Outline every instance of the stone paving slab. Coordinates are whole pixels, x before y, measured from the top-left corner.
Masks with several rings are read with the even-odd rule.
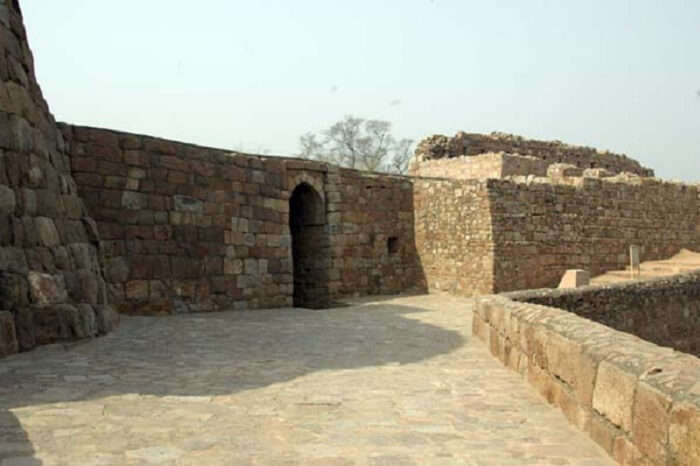
[[[471,301],[440,295],[388,299],[322,311],[296,309],[173,316],[157,318],[127,317],[115,333],[86,343],[56,345],[0,360],[0,465],[338,465],[397,466],[412,465],[602,465],[615,464],[591,440],[568,425],[562,414],[550,407],[515,374],[502,367],[471,334]]]

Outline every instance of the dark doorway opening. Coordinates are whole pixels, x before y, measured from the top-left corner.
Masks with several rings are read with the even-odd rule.
[[[324,202],[320,195],[313,187],[306,183],[301,183],[294,190],[290,199],[289,225],[292,238],[293,280],[294,288],[293,294],[294,306],[316,309],[328,307],[329,303],[328,281],[330,262],[329,248],[330,244],[326,227],[326,218]]]

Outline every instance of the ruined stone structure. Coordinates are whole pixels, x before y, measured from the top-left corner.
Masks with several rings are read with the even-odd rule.
[[[533,170],[540,170],[540,166],[532,163],[531,158],[537,159],[547,166],[558,163],[570,164],[583,169],[603,169],[613,173],[629,172],[644,177],[654,177],[653,170],[643,167],[636,161],[625,156],[587,147],[573,146],[557,141],[546,141],[528,140],[516,135],[501,133],[493,133],[487,135],[459,132],[452,138],[442,135],[436,135],[425,139],[418,145],[411,169],[413,174],[425,176],[442,176],[434,172],[436,166],[435,161],[455,158],[470,157],[452,166],[485,164],[482,154],[510,154],[507,158],[500,161],[489,161],[489,167],[484,167],[480,173],[478,168],[468,177],[483,177],[492,176],[493,165],[504,165],[502,176],[528,174],[540,175],[534,171],[523,173],[531,165]],[[517,159],[524,156],[520,163],[526,166],[519,169]],[[451,177],[458,173],[453,170]]]
[[[460,133],[452,139],[436,135],[419,144],[409,177],[370,174],[300,159],[250,155],[109,130],[54,123],[37,84],[17,2],[2,6],[1,116],[2,123],[0,187],[2,214],[2,319],[7,353],[54,341],[93,335],[108,330],[114,319],[109,302],[123,313],[150,314],[292,306],[325,307],[345,296],[421,291],[447,291],[465,296],[556,285],[566,268],[583,268],[595,274],[624,266],[629,243],[640,244],[644,259],[663,258],[683,248],[698,249],[698,188],[651,179],[652,171],[624,156],[552,142],[540,142],[499,134],[487,136]]]
[[[566,269],[585,269],[594,275],[626,266],[630,244],[639,245],[642,260],[663,259],[683,249],[700,250],[700,195],[698,187],[653,179],[653,171],[625,156],[552,142],[530,141],[506,134],[434,136],[419,144],[409,177],[367,173],[300,159],[242,154],[116,131],[55,123],[38,86],[17,0],[0,0],[0,357],[47,343],[91,337],[110,331],[118,322],[118,312],[147,315],[296,306],[322,309],[347,296],[442,291],[468,296],[556,286]],[[474,334],[486,342],[495,356],[518,372],[619,461],[631,464],[700,464],[700,402],[698,384],[700,361],[691,355],[657,347],[655,343],[698,355],[698,274],[640,284],[527,292],[481,300],[474,318]]]

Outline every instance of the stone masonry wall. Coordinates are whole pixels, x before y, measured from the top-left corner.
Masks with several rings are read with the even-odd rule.
[[[97,251],[98,239],[95,224],[78,195],[62,139],[36,80],[32,54],[29,48],[18,1],[1,0],[0,5],[0,357],[7,354],[30,349],[37,345],[92,336],[106,332],[116,325],[117,317],[107,305],[106,294]]]
[[[382,294],[394,294],[405,291],[425,291],[423,270],[419,261],[414,228],[414,194],[412,180],[405,177],[372,174],[341,168],[336,175],[329,174],[327,188],[329,230],[331,234],[333,275],[330,284],[331,296],[356,296]]]
[[[590,286],[573,289],[549,289],[521,291],[504,294],[511,300],[543,305],[563,309],[617,330],[632,334],[658,345],[671,347],[700,357],[700,272],[689,273],[641,281],[625,282],[602,286]]]
[[[489,198],[485,182],[478,181],[415,179],[414,187],[416,245],[429,291],[445,291],[461,295],[467,295],[491,293],[493,289],[493,241],[489,208]]]
[[[60,125],[71,154],[72,171],[81,193],[97,222],[105,258],[105,274],[112,297],[123,312],[146,314],[291,306],[294,282],[289,223],[289,200],[292,192],[301,182],[311,186],[321,198],[322,220],[328,239],[328,259],[313,268],[332,298],[343,294],[397,292],[412,286],[415,274],[410,193],[405,181],[366,175],[311,161],[246,155],[142,136],[100,129]],[[378,245],[382,237],[396,232],[406,245],[400,254],[389,257]]]
[[[502,153],[489,153],[472,156],[462,156],[424,161],[420,162],[414,159],[409,168],[409,173],[414,176],[447,178],[456,179],[472,179],[503,178],[508,176],[525,175],[546,176],[548,164],[540,158],[514,155]]]
[[[518,136],[502,133],[492,133],[488,135],[460,132],[451,138],[441,135],[428,137],[418,144],[414,158],[415,162],[422,163],[439,159],[502,152],[538,158],[549,164],[556,163],[565,163],[574,165],[582,169],[593,168],[606,169],[614,173],[629,172],[645,177],[654,177],[654,172],[624,155],[616,154],[606,151],[602,152],[592,148],[565,144],[559,141],[547,141],[529,140]]]
[[[586,433],[622,465],[669,465],[688,466],[700,464],[700,358],[657,346],[649,342],[556,308],[512,301],[502,296],[479,298],[474,314],[473,334],[486,343],[492,354],[508,367],[519,373],[551,404],[559,408],[571,423]]]
[[[494,242],[494,292],[547,287],[556,287],[562,275],[567,269],[578,268],[586,269],[593,275],[625,267],[629,260],[629,246],[633,244],[641,246],[641,260],[661,259],[672,256],[682,248],[697,250],[700,240],[697,227],[700,222],[697,187],[644,178],[618,176],[613,178],[566,177],[556,180],[546,178],[530,180],[488,180],[488,187]]]

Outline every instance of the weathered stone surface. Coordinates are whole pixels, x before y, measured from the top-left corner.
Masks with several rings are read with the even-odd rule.
[[[105,278],[110,282],[116,283],[121,282],[125,282],[128,280],[130,271],[128,260],[124,257],[115,257],[105,261]]]
[[[114,330],[118,327],[120,320],[119,313],[110,305],[99,305],[94,307],[97,329],[100,334],[105,334]]]
[[[668,443],[669,423],[669,413],[672,402],[670,396],[641,381],[637,386],[633,411],[633,422],[632,437],[639,450],[648,457],[656,458],[665,462],[666,458],[666,447]]]
[[[632,409],[636,384],[636,378],[632,375],[613,364],[603,361],[599,366],[593,398],[593,407],[596,411],[604,416],[613,424],[628,432],[632,430]]]
[[[10,215],[14,213],[16,205],[16,198],[14,190],[13,190],[6,186],[0,184],[0,215]]]
[[[675,404],[670,414],[669,439],[669,447],[671,451],[671,457],[675,460],[678,465],[688,466],[700,464],[700,408],[697,404],[685,403]]]
[[[175,210],[178,211],[191,212],[200,213],[203,211],[204,203],[197,199],[188,196],[178,195],[173,196]]]
[[[53,247],[61,244],[61,239],[54,223],[52,219],[44,217],[36,217],[34,221],[41,244],[47,247]]]
[[[19,349],[15,328],[14,319],[13,315],[9,312],[5,311],[0,311],[0,358],[11,354],[16,353]]]
[[[68,297],[64,280],[62,275],[53,275],[31,271],[28,275],[29,288],[32,303],[37,306],[42,307],[67,301]]]
[[[0,271],[0,309],[12,310],[28,306],[29,304],[29,286],[26,278],[21,274],[13,273],[5,271]]]

